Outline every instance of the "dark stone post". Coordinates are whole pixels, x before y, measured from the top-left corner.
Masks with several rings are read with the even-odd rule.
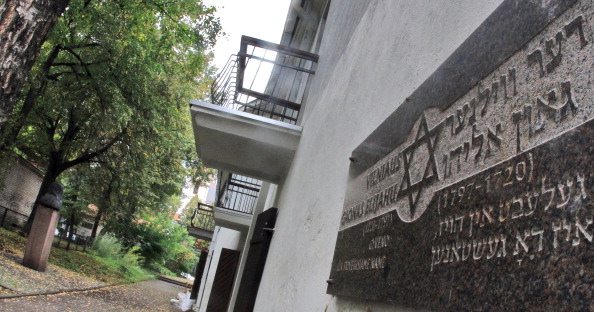
[[[23,260],[23,265],[30,268],[41,272],[45,272],[58,219],[59,210],[62,203],[63,188],[58,182],[54,182],[49,188],[48,192],[41,197],[37,207]]]

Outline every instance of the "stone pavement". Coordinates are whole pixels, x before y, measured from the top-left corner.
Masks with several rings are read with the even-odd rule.
[[[39,311],[48,312],[79,311],[109,312],[114,311],[154,311],[177,312],[181,311],[171,303],[170,299],[177,298],[177,293],[185,291],[184,287],[157,280],[152,280],[138,283],[105,287],[100,289],[62,293],[53,295],[32,296],[9,299],[0,299],[0,311],[20,312]]]
[[[71,290],[80,290],[107,285],[98,281],[73,272],[49,263],[46,273],[43,273],[27,268],[20,264],[22,260],[22,254],[0,253],[0,296],[12,295],[44,293]]]
[[[43,273],[21,266],[22,252],[0,252],[0,312],[37,311],[43,312],[60,311],[156,311],[177,312],[181,311],[169,301],[177,297],[177,293],[191,289],[191,282],[184,279],[172,279],[179,280],[178,283],[186,282],[188,286],[184,287],[163,281],[154,280],[131,284],[107,285],[96,280],[52,264],[48,265],[47,271]]]

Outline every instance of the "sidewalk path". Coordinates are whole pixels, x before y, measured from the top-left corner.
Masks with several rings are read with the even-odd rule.
[[[182,311],[170,304],[170,299],[177,298],[177,293],[185,290],[182,287],[158,280],[154,280],[131,284],[115,286],[110,286],[103,288],[94,290],[65,293],[53,295],[46,295],[8,299],[0,299],[0,311],[22,312],[37,311],[51,312],[76,311],[92,311],[97,312],[126,311],[137,312],[144,311],[154,311],[177,312]]]
[[[84,289],[107,285],[103,283],[49,263],[46,273],[42,273],[25,267],[21,265],[22,259],[22,254],[0,253],[0,296],[5,295],[13,295],[33,293],[42,293],[78,289]]]

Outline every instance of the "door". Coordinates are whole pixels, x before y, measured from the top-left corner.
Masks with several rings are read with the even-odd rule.
[[[235,305],[234,312],[252,312],[254,307],[258,290],[264,269],[266,260],[274,230],[278,208],[271,208],[258,215],[251,240],[246,262]]]
[[[207,307],[207,312],[227,312],[233,288],[233,283],[240,257],[240,251],[222,248],[210,296]]]

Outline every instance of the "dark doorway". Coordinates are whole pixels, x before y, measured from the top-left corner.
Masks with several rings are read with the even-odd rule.
[[[206,312],[226,312],[228,308],[233,288],[233,283],[240,257],[240,251],[222,248],[219,262],[217,267],[213,284]]]
[[[264,269],[266,260],[274,230],[278,208],[271,208],[258,215],[251,240],[244,270],[241,280],[239,289],[234,309],[234,312],[249,312],[253,311],[260,283]]]

